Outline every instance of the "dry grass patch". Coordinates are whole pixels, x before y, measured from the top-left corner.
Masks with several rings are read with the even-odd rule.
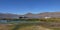
[[[27,27],[23,27],[17,30],[53,30],[51,29],[45,28],[41,26],[25,26]]]

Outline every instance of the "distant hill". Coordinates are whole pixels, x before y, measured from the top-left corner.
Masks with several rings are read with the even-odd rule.
[[[28,13],[23,16],[26,16],[32,18],[40,18],[49,17],[60,18],[60,12],[46,12],[37,14]]]
[[[17,18],[21,15],[12,14],[8,13],[0,13],[0,18]]]
[[[7,13],[0,13],[0,18],[17,18],[21,17],[25,16],[23,17],[34,18],[40,18],[49,17],[60,18],[60,12],[46,12],[37,14],[29,13],[22,15],[13,14]]]

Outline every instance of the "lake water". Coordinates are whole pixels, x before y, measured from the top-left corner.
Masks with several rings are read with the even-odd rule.
[[[0,23],[5,24],[13,24],[24,23],[39,23],[36,21],[37,22],[29,21],[19,21],[21,20],[15,21],[10,21],[4,20],[0,20]]]

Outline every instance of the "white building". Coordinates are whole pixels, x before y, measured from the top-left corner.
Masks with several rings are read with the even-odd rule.
[[[44,17],[45,19],[50,18],[52,17]]]

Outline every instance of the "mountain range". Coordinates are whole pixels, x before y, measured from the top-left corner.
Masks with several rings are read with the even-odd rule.
[[[60,18],[60,12],[44,12],[42,13],[36,14],[28,13],[23,16],[26,16],[32,18],[42,18],[49,17],[56,18]]]
[[[52,17],[56,18],[54,17],[60,18],[60,12],[45,12],[37,14],[29,13],[22,15],[20,15],[8,13],[0,13],[0,18],[17,18],[22,17],[25,16],[23,17],[34,18],[41,18],[48,17]]]
[[[20,15],[8,13],[0,13],[0,18],[18,18]]]

